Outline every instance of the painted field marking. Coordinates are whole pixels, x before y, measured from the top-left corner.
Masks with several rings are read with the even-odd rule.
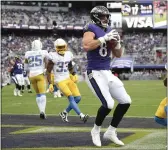
[[[90,132],[90,131],[92,127],[83,127],[77,128],[79,127],[51,127],[53,126],[47,127],[40,126],[36,127],[38,126],[34,126],[32,127],[28,127],[30,128],[20,130],[13,132],[10,133],[15,134],[31,133],[43,133],[64,132]],[[131,128],[120,128],[116,131],[121,132],[150,132],[148,133],[153,132],[166,132],[166,129],[158,129],[160,130],[153,129],[149,129],[135,128],[137,129]],[[103,128],[102,127],[101,132],[105,132],[107,129],[108,128]],[[7,127],[6,124],[4,127]],[[3,125],[1,126],[3,127]]]
[[[17,115],[30,116],[39,116],[39,114],[20,114],[14,113],[16,114],[12,113],[14,114],[8,113],[3,113],[0,115],[9,115],[13,116]],[[154,117],[148,116],[143,117],[145,116],[126,116],[123,118],[137,118],[141,119],[145,118],[148,119],[149,117],[149,119]],[[59,117],[59,115],[55,114],[47,114],[47,116],[52,116]],[[69,115],[67,116],[74,117],[79,117],[76,115]],[[89,116],[90,118],[94,118],[97,116],[91,115],[93,116]],[[111,118],[111,116],[107,116],[106,118]]]

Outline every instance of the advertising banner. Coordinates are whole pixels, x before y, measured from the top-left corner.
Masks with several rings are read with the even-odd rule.
[[[133,58],[129,57],[123,57],[119,58],[114,58],[111,63],[111,68],[132,68],[133,64]]]
[[[110,15],[110,24],[112,28],[122,28],[122,16],[121,11],[122,3],[120,2],[107,2],[107,8],[109,9]]]
[[[116,28],[125,30],[126,29],[166,29],[167,27],[167,10],[168,4],[166,0],[138,0],[136,1],[132,1],[112,2],[107,2],[106,5],[109,10],[110,14],[110,24],[112,28]],[[51,24],[49,25],[38,25],[18,24],[5,24],[1,24],[2,29],[3,28],[8,28],[13,29],[11,28],[18,29],[41,29],[39,30],[51,29],[55,28],[59,30],[83,30],[83,28],[84,24],[65,24],[63,23],[56,26],[56,27]]]
[[[149,1],[150,2],[130,2],[124,3],[123,1],[122,7],[122,11],[121,9],[122,15],[122,25],[123,29],[126,28],[153,28],[153,3]]]

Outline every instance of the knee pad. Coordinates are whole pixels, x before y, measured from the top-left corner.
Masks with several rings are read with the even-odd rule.
[[[127,94],[123,97],[122,102],[123,100],[122,104],[131,104],[132,101],[130,96]]]
[[[130,96],[127,94],[127,103],[131,104],[132,101]]]
[[[107,106],[102,105],[105,106],[103,107],[110,109],[110,110],[113,109],[114,105],[114,100],[107,102]]]

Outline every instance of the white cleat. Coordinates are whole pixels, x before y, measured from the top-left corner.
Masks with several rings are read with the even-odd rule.
[[[57,98],[57,95],[54,94],[54,98]]]
[[[57,94],[57,95],[59,98],[62,97],[60,93]]]
[[[60,112],[62,113],[59,113],[59,115],[62,119],[63,122],[69,122],[67,116],[68,118],[68,113],[64,112]]]
[[[97,131],[93,128],[91,131],[92,141],[95,146],[100,147],[101,147],[100,133],[100,131]]]
[[[20,94],[20,90],[19,92],[18,90],[17,95],[21,97],[23,95]]]
[[[103,138],[107,140],[109,140],[113,142],[118,145],[122,146],[125,144],[120,140],[118,139],[116,131],[109,131],[107,130],[104,134]]]
[[[17,96],[17,89],[14,89],[14,96]]]

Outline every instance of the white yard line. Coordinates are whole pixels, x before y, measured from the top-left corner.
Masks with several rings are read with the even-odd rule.
[[[31,116],[29,115],[36,116],[40,114],[19,114],[15,113],[17,114],[5,113],[0,114],[3,115],[20,115]],[[145,116],[126,116],[123,118],[143,118],[141,119],[146,118],[152,118],[154,117],[148,116],[143,117]],[[47,116],[54,116],[59,117],[59,115],[57,114],[47,114]],[[93,116],[89,116],[90,118],[97,117],[93,115],[91,115]],[[67,116],[71,116],[74,117],[78,115],[69,115]],[[107,118],[110,117],[111,119],[111,116],[107,116]]]
[[[144,150],[153,149],[151,150],[158,149],[160,150],[163,149],[167,148],[165,147],[166,146],[166,132],[164,131],[158,131],[160,132],[155,132],[147,135],[130,143],[131,144],[128,144],[124,147],[120,149],[139,149]],[[159,138],[164,138],[165,136],[165,142],[163,141],[162,141],[163,143],[161,143],[157,140],[159,140]],[[165,144],[165,146],[164,146],[164,142]],[[157,143],[154,142],[156,141]]]

